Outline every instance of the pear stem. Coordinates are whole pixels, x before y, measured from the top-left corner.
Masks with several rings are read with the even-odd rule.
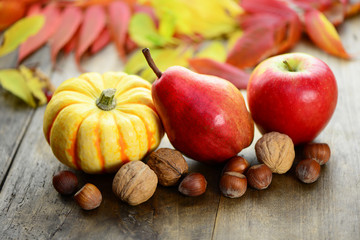
[[[159,79],[162,75],[162,73],[158,68],[154,62],[154,61],[151,56],[150,51],[148,48],[144,48],[142,51],[143,55],[144,55],[147,62],[150,67]]]
[[[114,88],[110,88],[102,91],[101,95],[96,101],[96,106],[105,111],[108,111],[114,109],[116,106],[116,102],[114,97],[115,95],[116,89]]]
[[[289,71],[291,72],[295,72],[296,70],[290,66],[290,65],[285,59],[283,62],[286,66]]]

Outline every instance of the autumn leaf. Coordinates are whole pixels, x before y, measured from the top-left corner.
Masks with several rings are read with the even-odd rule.
[[[171,1],[165,0],[149,0],[150,4],[152,5],[159,20],[159,29],[165,29],[161,31],[161,35],[165,37],[170,33],[174,32],[192,37],[196,36],[198,34],[206,38],[212,38],[232,31],[237,27],[236,18],[242,11],[240,7],[234,0],[219,0],[215,1],[201,0],[175,0]]]
[[[26,9],[24,4],[18,1],[0,1],[0,31],[4,30],[5,29],[9,26],[17,21],[23,17]]]
[[[115,43],[116,48],[120,57],[124,59],[126,58],[125,46],[126,38],[127,33],[131,16],[131,10],[129,6],[125,3],[123,2],[117,1],[112,3],[108,5],[109,28],[112,37]]]
[[[3,88],[7,90],[15,95],[20,98],[32,107],[36,107],[36,104],[31,93],[31,92],[28,87],[25,79],[21,73],[18,70],[14,69],[3,69],[5,70],[0,70],[0,82]]]
[[[8,69],[0,70],[0,83],[2,87],[15,95],[23,100],[32,107],[34,107],[48,103],[47,102],[47,97],[45,93],[48,93],[50,96],[54,91],[55,89],[48,78],[42,73],[37,69],[30,69],[22,65],[17,69]]]
[[[34,35],[41,29],[44,24],[44,18],[45,17],[37,15],[39,16],[33,16],[24,18],[20,20],[13,25],[7,30],[5,31],[4,36],[4,41],[0,48],[0,56],[6,55],[7,54],[15,50],[19,45],[25,41],[30,37]]]
[[[64,47],[67,42],[69,42],[78,29],[82,21],[83,15],[82,17],[82,12],[79,8],[75,7],[67,7],[63,12],[59,28],[52,37],[49,41],[51,49],[51,58],[54,65],[56,61],[56,57],[59,51]]]
[[[322,13],[314,9],[305,13],[305,26],[306,32],[311,39],[318,47],[331,54],[345,59],[349,59],[351,58],[342,45],[341,40],[335,28],[326,18],[323,13]]]
[[[141,74],[139,73],[148,67],[148,66],[147,62],[146,62],[143,54],[141,49],[139,49],[131,55],[124,67],[124,72],[128,73],[129,74]],[[152,57],[154,58],[159,54],[161,50],[159,49],[152,49],[151,52]]]
[[[18,62],[20,62],[26,58],[26,57],[39,48],[48,41],[50,37],[56,32],[58,27],[60,23],[60,11],[56,6],[55,4],[49,4],[43,9],[41,13],[45,18],[45,23],[39,32],[35,35],[29,38],[20,46]]]
[[[249,78],[249,74],[240,69],[229,64],[219,62],[212,59],[206,58],[195,58],[193,59],[189,59],[189,62],[192,69],[201,74],[213,75],[227,80],[235,85],[239,89],[246,89]]]
[[[180,66],[187,67],[189,66],[188,59],[192,57],[194,52],[193,48],[187,46],[181,45],[174,49],[170,48],[161,49],[157,54],[153,55],[153,51],[152,50],[152,55],[155,62],[157,66],[161,71],[165,71],[168,68],[175,65]],[[153,71],[148,67],[145,70],[140,73],[140,76],[145,79],[151,82],[152,82],[157,79]]]
[[[266,26],[257,26],[259,27],[247,29],[242,36],[238,40],[230,51],[225,62],[241,69],[248,67],[252,67],[262,60],[274,53],[274,32],[273,28]]]
[[[164,46],[167,42],[167,40],[161,36],[158,32],[154,23],[151,17],[148,15],[144,13],[138,13],[133,15],[130,21],[129,32],[129,34],[132,40],[138,45],[144,47],[149,47]]]
[[[104,28],[102,32],[101,32],[99,36],[93,43],[90,49],[90,53],[93,54],[95,54],[106,46],[111,40],[111,36],[109,30],[106,28]]]
[[[85,52],[97,38],[101,32],[104,28],[106,23],[106,15],[104,9],[100,6],[92,6],[87,8],[84,14],[84,21],[80,29],[75,55],[76,62],[81,70],[82,70],[80,66],[80,61],[81,57]]]
[[[219,40],[216,40],[212,41],[200,51],[196,54],[196,58],[207,58],[212,59],[219,62],[223,62],[227,59],[226,58],[227,53],[223,42]]]

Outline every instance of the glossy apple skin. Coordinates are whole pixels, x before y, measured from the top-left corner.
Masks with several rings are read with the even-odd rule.
[[[337,103],[338,91],[336,81],[333,73],[326,63],[316,58],[306,54],[298,53],[292,53],[276,56],[268,59],[259,64],[254,70],[250,78],[247,89],[247,96],[250,112],[255,122],[261,133],[276,131],[289,135],[296,145],[312,141],[326,126],[334,112]],[[287,61],[299,70],[295,72],[288,71],[283,61]]]
[[[254,123],[246,107],[242,94],[234,85],[227,81],[217,77],[195,73],[183,67],[175,66],[167,69],[158,80],[155,81],[152,86],[152,97],[157,111],[163,123],[164,128],[171,143],[174,147],[185,155],[195,160],[206,163],[214,164],[221,163],[237,154],[244,148],[250,145],[254,136]]]

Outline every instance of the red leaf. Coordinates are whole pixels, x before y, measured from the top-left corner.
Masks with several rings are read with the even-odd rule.
[[[47,41],[57,30],[59,26],[61,18],[61,14],[59,9],[57,8],[55,4],[50,4],[44,8],[41,13],[44,15],[45,19],[45,23],[42,29],[35,35],[27,39],[27,41],[23,43],[20,47],[19,51],[19,55],[18,62],[20,62],[24,59],[30,54],[39,48],[44,44],[47,42]]]
[[[126,36],[128,31],[128,26],[130,21],[131,15],[131,11],[129,7],[126,3],[117,1],[110,4],[108,8],[109,16],[109,29],[112,37],[115,43],[118,53],[121,58],[125,59],[126,56],[125,47]]]
[[[66,56],[68,54],[75,49],[77,43],[79,38],[79,29],[65,45],[64,44],[63,51]]]
[[[80,70],[81,68],[80,63],[81,57],[85,52],[98,37],[105,26],[106,22],[106,17],[104,9],[100,6],[95,6],[95,5],[86,9],[84,15],[84,20],[79,33],[79,38],[77,43],[75,55],[75,60]]]
[[[59,28],[50,40],[51,52],[51,58],[54,65],[56,61],[56,57],[58,53],[65,45],[65,44],[71,40],[72,36],[74,36],[81,23],[82,19],[82,12],[79,8],[75,7],[69,7],[64,10],[64,11],[62,15],[61,23]]]
[[[274,40],[274,32],[273,28],[266,26],[259,26],[247,29],[244,33],[235,44],[233,48],[229,53],[226,61],[227,63],[239,68],[253,67],[259,62],[274,53],[273,47],[275,43]]]
[[[104,28],[102,32],[101,32],[99,37],[96,39],[92,45],[90,50],[91,54],[95,54],[96,53],[102,49],[110,42],[111,38],[111,36],[109,30],[106,28]]]
[[[241,70],[231,65],[224,63],[218,62],[214,60],[206,58],[197,58],[193,59],[189,59],[189,63],[192,68],[197,72],[202,74],[213,75],[227,80],[234,84],[238,89],[246,89],[249,78],[249,74],[248,74]]]
[[[248,13],[266,13],[273,14],[282,18],[286,18],[286,19],[292,16],[292,15],[296,15],[296,12],[289,7],[287,6],[287,2],[285,1],[273,0],[242,0],[240,4],[243,9]]]
[[[126,54],[130,53],[136,49],[137,49],[138,45],[128,36],[127,35],[126,40],[125,46]]]
[[[305,28],[308,35],[311,39],[318,47],[331,54],[335,56],[347,59],[351,58],[342,45],[341,40],[335,28],[326,18],[322,13],[314,9],[305,13]]]
[[[27,16],[35,15],[37,14],[41,14],[42,8],[40,3],[36,3],[31,5],[30,6],[27,11]]]

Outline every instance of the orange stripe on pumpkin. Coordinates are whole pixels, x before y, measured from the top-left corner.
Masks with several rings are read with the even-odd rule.
[[[122,165],[130,161],[129,160],[129,159],[125,152],[126,144],[125,142],[122,134],[118,124],[117,125],[117,120],[115,114],[113,114],[113,116],[116,126],[118,130],[119,140],[120,152],[120,157],[121,163]]]
[[[95,147],[97,151],[99,162],[102,169],[103,174],[104,173],[106,172],[105,167],[105,160],[103,155],[102,154],[100,144],[100,139],[101,133],[100,124],[102,112],[100,112],[98,118],[97,124],[95,130],[95,134],[96,138],[95,143]]]

